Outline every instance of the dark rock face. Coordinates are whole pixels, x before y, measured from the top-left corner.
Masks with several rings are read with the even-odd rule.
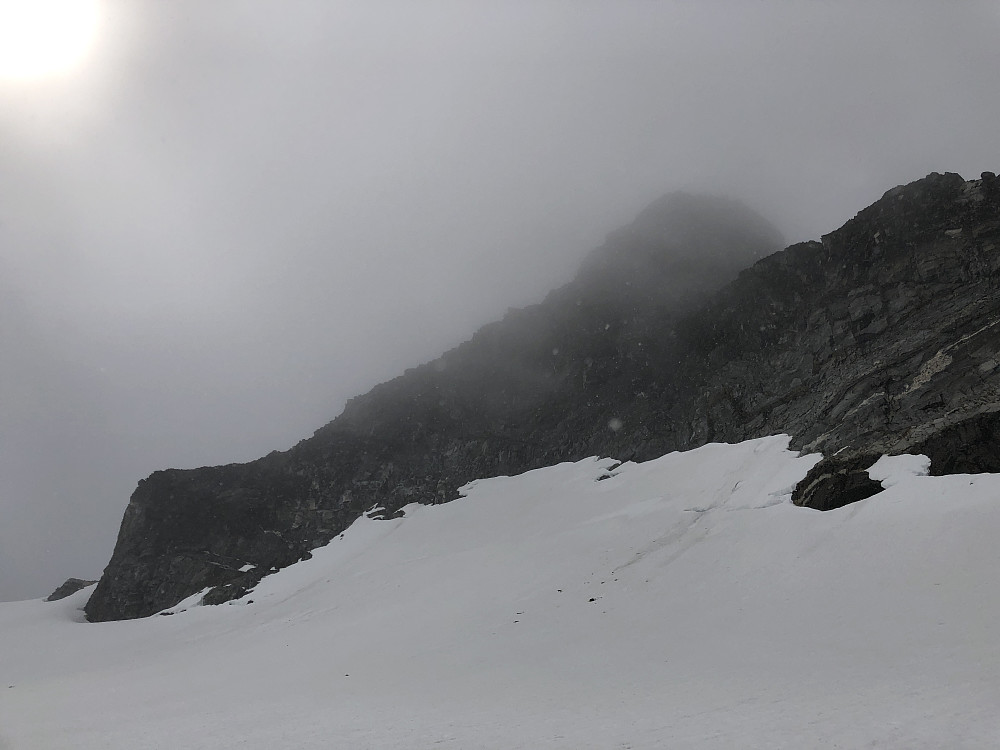
[[[892,191],[821,242],[794,246],[756,264],[681,327],[693,346],[702,341],[701,356],[720,365],[703,380],[705,395],[693,410],[700,423],[715,426],[712,439],[736,440],[787,431],[798,448],[841,456],[907,452],[944,429],[996,408],[1000,398],[1000,298],[994,293],[1000,269],[1000,197],[980,180],[969,182],[954,174],[936,175]]]
[[[57,601],[66,598],[80,590],[97,582],[92,580],[86,580],[74,578],[69,578],[49,595],[45,600],[48,602]]]
[[[878,455],[867,454],[844,459],[835,456],[823,459],[812,468],[794,490],[792,500],[794,504],[822,511],[833,510],[875,495],[883,489],[881,483],[871,479],[866,471],[879,459]]]
[[[836,455],[796,493],[796,501],[815,507],[835,507],[872,489],[861,462],[934,444],[946,457],[987,428],[968,421],[1000,410],[1000,296],[993,294],[1000,268],[1000,190],[989,176],[971,183],[954,174],[935,175],[893,190],[821,242],[803,243],[766,257],[781,241],[765,221],[733,203],[678,194],[653,205],[588,258],[577,278],[535,306],[516,311],[477,332],[469,342],[351,401],[339,417],[293,448],[244,465],[156,473],[139,484],[126,512],[114,554],[86,610],[92,621],[147,616],[205,588],[214,603],[243,594],[270,570],[297,561],[344,529],[367,508],[377,504],[390,514],[409,502],[435,503],[453,499],[459,486],[476,477],[507,474],[596,454],[640,460],[714,441],[734,441],[786,431],[798,448]]]
[[[1000,473],[1000,413],[987,411],[939,430],[910,448],[910,452],[925,455],[931,459],[931,475],[966,473]]]

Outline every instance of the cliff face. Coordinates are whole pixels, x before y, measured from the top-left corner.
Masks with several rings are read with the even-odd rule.
[[[848,497],[829,497],[841,477],[862,472],[881,453],[922,452],[935,459],[932,470],[985,471],[997,466],[987,445],[1000,399],[1000,300],[995,291],[1000,272],[1000,183],[987,172],[980,180],[966,182],[956,174],[933,175],[910,185],[894,189],[821,242],[795,246],[755,264],[699,314],[683,321],[682,334],[700,360],[718,365],[703,372],[704,394],[693,410],[693,432],[711,432],[711,439],[735,440],[778,432],[791,433],[796,447],[829,455],[795,493],[797,503],[825,509],[847,503]],[[823,477],[837,481],[824,487]]]
[[[787,431],[800,448],[838,455],[820,464],[797,491],[796,502],[822,508],[865,493],[857,474],[868,456],[920,447],[940,465],[981,466],[993,453],[968,447],[995,432],[992,415],[1000,410],[1000,305],[991,292],[1000,271],[1000,185],[988,172],[978,181],[937,174],[891,192],[821,242],[804,243],[763,258],[781,243],[765,220],[728,201],[676,194],[656,203],[589,257],[574,282],[551,293],[542,304],[514,312],[479,331],[469,342],[349,403],[341,416],[292,449],[243,465],[159,472],[142,481],[130,500],[112,559],[86,608],[90,620],[147,616],[207,587],[207,602],[221,602],[245,592],[269,571],[303,558],[373,506],[388,515],[409,502],[442,502],[454,498],[458,487],[476,477],[507,474],[595,454],[640,460],[715,440],[737,440]]]

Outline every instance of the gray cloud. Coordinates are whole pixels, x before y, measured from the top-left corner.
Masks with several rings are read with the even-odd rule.
[[[43,595],[69,575],[96,577],[109,556],[123,508],[137,479],[158,468],[246,460],[293,443],[335,416],[347,398],[449,348],[509,306],[526,305],[569,277],[584,254],[661,193],[678,188],[730,193],[774,219],[792,242],[829,232],[893,185],[936,171],[996,171],[1000,13],[993,2],[783,2],[381,3],[107,0],[103,36],[91,65],[72,80],[0,89],[0,343],[4,351],[0,409],[0,599]]]

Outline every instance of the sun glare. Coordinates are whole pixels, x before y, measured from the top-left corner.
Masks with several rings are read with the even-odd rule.
[[[0,0],[0,79],[23,81],[69,73],[81,64],[95,41],[99,16],[98,0]]]

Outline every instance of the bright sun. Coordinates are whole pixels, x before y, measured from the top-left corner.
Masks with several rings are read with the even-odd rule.
[[[81,63],[93,44],[97,33],[99,14],[99,0],[0,0],[0,79],[15,80],[27,80],[68,73]]]

